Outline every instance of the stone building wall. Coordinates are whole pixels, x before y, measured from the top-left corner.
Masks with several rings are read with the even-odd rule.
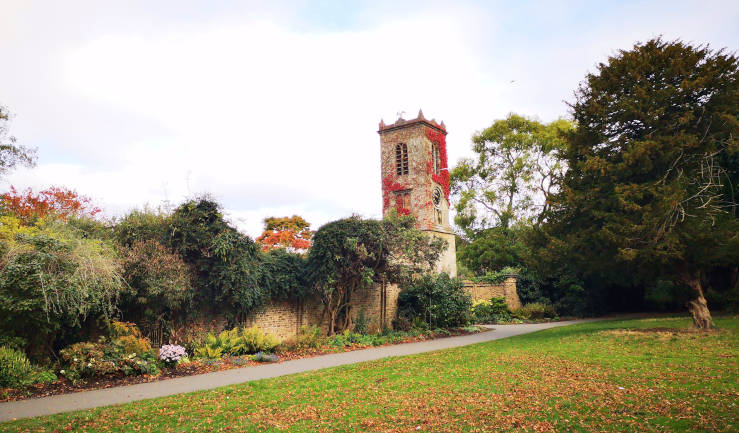
[[[516,286],[517,280],[515,276],[509,276],[500,284],[465,282],[464,288],[470,295],[474,301],[489,300],[493,297],[504,297],[509,308],[512,309],[520,308],[522,306],[519,298],[517,294]]]
[[[449,173],[447,164],[446,137],[446,128],[442,122],[438,123],[433,119],[427,120],[420,111],[415,119],[407,120],[400,118],[394,123],[386,125],[381,121],[379,128],[381,151],[381,173],[383,209],[383,215],[394,209],[400,214],[413,215],[416,219],[418,228],[433,236],[446,240],[448,246],[440,258],[436,271],[448,273],[451,277],[456,277],[456,259],[455,238],[449,220]],[[407,150],[408,164],[408,173],[398,173],[397,145],[405,145]],[[438,152],[439,171],[435,171],[434,156],[435,147]],[[434,201],[434,189],[442,191],[438,205]],[[405,193],[410,193],[410,200],[405,204],[400,196]]]

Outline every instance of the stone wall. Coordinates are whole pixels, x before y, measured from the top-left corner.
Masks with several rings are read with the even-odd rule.
[[[489,300],[493,297],[504,297],[509,308],[513,309],[521,307],[521,303],[517,294],[516,285],[517,280],[515,276],[509,276],[500,284],[465,282],[464,288],[471,296],[474,301]]]
[[[322,303],[315,301],[304,302],[290,301],[280,301],[269,303],[266,307],[250,316],[246,321],[247,326],[257,325],[262,330],[283,340],[295,337],[302,326],[310,326],[317,325],[325,334],[328,328],[328,321],[324,320]],[[370,289],[356,294],[355,305],[352,314],[355,321],[361,312],[370,320],[369,330],[374,332],[381,331],[385,326],[390,327],[392,320],[397,316],[397,301],[400,290],[396,285],[377,285]]]
[[[323,316],[323,306],[317,301],[308,302],[280,301],[270,303],[263,309],[249,317],[245,324],[249,326],[256,325],[261,329],[283,340],[295,337],[303,325],[310,326],[317,325],[325,334],[329,325]],[[397,316],[398,307],[397,303],[400,290],[396,285],[377,285],[370,289],[356,294],[355,305],[352,314],[355,320],[362,311],[370,319],[369,330],[373,332],[381,331],[385,327],[391,327],[392,320]],[[516,290],[516,276],[509,276],[502,284],[496,284],[465,282],[464,288],[471,296],[473,301],[488,300],[493,297],[504,297],[510,309],[521,308],[521,303]]]

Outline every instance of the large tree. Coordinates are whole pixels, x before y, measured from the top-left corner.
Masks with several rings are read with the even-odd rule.
[[[620,269],[620,278],[667,276],[693,290],[694,298],[688,305],[697,327],[711,328],[712,321],[704,295],[703,281],[706,271],[739,261],[739,228],[736,217],[736,186],[729,183],[736,170],[739,83],[736,57],[732,54],[678,41],[667,42],[657,38],[617,53],[585,78],[577,90],[572,108],[577,127],[570,135],[567,161],[569,168],[553,214],[551,230],[560,246],[566,246],[587,274],[602,276],[614,269]]]
[[[572,123],[561,119],[547,124],[511,113],[506,119],[494,121],[491,126],[473,136],[473,149],[476,154],[476,159],[463,158],[451,172],[452,192],[458,197],[455,222],[465,230],[478,230],[496,226],[507,228],[519,221],[531,219],[538,224],[548,208],[551,195],[556,192],[556,185],[565,168],[559,155],[566,145],[562,135],[573,128]]]
[[[544,123],[511,113],[507,118],[494,121],[492,125],[472,137],[473,147],[476,157],[463,159],[451,171],[451,190],[457,199],[455,223],[463,230],[468,244],[458,247],[458,258],[469,270],[479,274],[509,266],[520,266],[522,249],[520,233],[522,226],[537,225],[541,223],[550,205],[552,195],[557,192],[557,185],[566,168],[561,155],[566,145],[564,134],[574,128],[572,123],[562,119],[549,123]]]
[[[332,334],[338,330],[351,329],[354,303],[358,292],[369,289],[373,284],[390,283],[408,283],[413,276],[432,269],[446,245],[445,241],[437,238],[431,238],[415,227],[414,217],[390,215],[383,220],[365,220],[355,216],[326,224],[316,232],[308,258],[309,280],[314,291],[320,298],[324,307],[324,312],[329,324],[328,333]]]

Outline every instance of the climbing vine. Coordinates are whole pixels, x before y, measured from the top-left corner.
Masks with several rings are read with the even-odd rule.
[[[395,180],[393,174],[390,174],[383,179],[382,184],[383,208],[383,212],[387,210],[390,205],[391,195],[396,192],[407,189],[406,187]],[[397,194],[395,206],[399,215],[410,215],[410,209],[404,207],[401,196]]]
[[[434,129],[428,128],[426,131],[426,136],[431,142],[439,147],[440,163],[440,173],[438,174],[434,173],[433,160],[433,147],[430,151],[430,157],[427,166],[427,173],[431,175],[432,179],[442,187],[447,202],[449,202],[449,177],[445,133]]]

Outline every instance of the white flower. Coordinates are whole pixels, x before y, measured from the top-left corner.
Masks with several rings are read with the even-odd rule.
[[[60,369],[60,374],[65,374],[65,370],[63,368],[61,371]]]

